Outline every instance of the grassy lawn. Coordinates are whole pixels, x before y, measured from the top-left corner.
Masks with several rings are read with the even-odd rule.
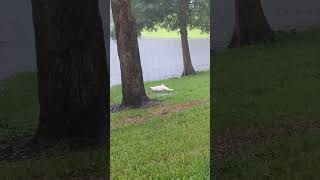
[[[213,54],[212,61],[215,86],[214,92],[216,101],[214,116],[214,134],[216,138],[215,156],[219,157],[218,149],[222,149],[227,152],[236,149],[238,153],[225,153],[221,158],[217,158],[215,165],[216,179],[294,179],[317,179],[320,175],[319,169],[320,163],[320,134],[319,127],[320,101],[319,97],[320,87],[320,53],[319,49],[320,31],[316,30],[283,35],[278,42],[270,44],[260,44]],[[233,141],[217,142],[222,139],[228,139]],[[240,142],[240,147],[229,142]],[[307,129],[302,127],[308,125]],[[254,133],[257,128],[259,132]]]
[[[91,150],[61,151],[47,152],[51,155],[43,155],[34,159],[14,161],[15,162],[0,162],[0,169],[1,179],[54,179],[76,177],[104,177],[106,172],[105,153],[105,149],[95,149]],[[32,136],[36,129],[38,121],[38,114],[39,108],[37,98],[36,78],[34,74],[30,73],[23,73],[0,82],[0,141],[2,142],[14,138],[21,138],[27,136]]]
[[[181,78],[177,78],[154,82],[147,82],[145,85],[149,97],[153,98],[157,98],[162,101],[162,105],[134,110],[128,110],[111,114],[111,179],[133,179],[137,178],[144,179],[156,178],[163,179],[184,179],[188,178],[197,179],[209,179],[209,141],[210,128],[209,124],[210,98],[210,81],[209,72],[202,72],[195,76]],[[149,90],[150,86],[162,84],[162,83],[175,90],[171,95],[159,96]],[[121,99],[121,92],[120,86],[114,86],[111,91],[111,103],[120,103]]]
[[[162,29],[160,28],[156,31],[144,31],[141,33],[141,37],[146,38],[180,38],[180,35],[178,31],[167,31],[166,29]],[[204,38],[208,39],[210,37],[209,34],[205,33],[202,33],[201,30],[194,29],[196,30],[189,30],[188,33],[189,38],[194,39]]]

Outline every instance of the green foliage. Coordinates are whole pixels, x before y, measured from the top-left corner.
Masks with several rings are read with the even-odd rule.
[[[180,35],[178,31],[167,31],[169,30],[159,28],[155,31],[149,31],[145,30],[141,32],[141,37],[148,38],[179,38],[180,40]],[[191,29],[193,30],[188,30],[188,38],[191,39],[200,39],[202,38],[207,39],[209,38],[209,34],[205,34],[200,31],[202,30],[195,29]]]
[[[159,1],[155,0],[132,0],[132,6],[134,14],[136,19],[137,29],[138,36],[149,34],[153,31],[157,31],[160,29],[166,29],[170,33],[175,32],[179,29],[178,24],[178,15],[179,9],[177,0],[172,1],[170,0],[163,0]],[[210,17],[209,0],[189,0],[188,19],[187,18],[188,26],[189,30],[200,30],[204,34],[208,34],[210,31]],[[110,11],[110,34],[111,38],[115,39],[115,30],[113,18],[111,8]],[[158,35],[155,37],[162,37],[162,35]],[[197,35],[199,36],[201,37],[205,35]]]
[[[180,9],[179,5],[181,0],[133,0],[133,6],[135,14],[138,30],[141,31],[145,29],[150,30],[156,30],[158,27],[173,31],[179,29],[179,21],[178,23]],[[187,12],[187,21],[189,29],[200,29],[203,33],[208,33],[210,28],[210,18],[209,20],[210,13],[209,4],[209,0],[187,0],[189,4]]]

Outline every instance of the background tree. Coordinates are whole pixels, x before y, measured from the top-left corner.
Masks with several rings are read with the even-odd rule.
[[[132,11],[131,0],[111,0],[111,4],[117,42],[118,56],[119,56],[121,73],[122,83],[122,96],[123,94],[122,103],[123,106],[140,106],[149,100],[146,94],[144,86],[142,70],[139,51],[137,36],[137,29],[134,16],[133,17]]]
[[[113,18],[113,16],[111,8],[110,9],[110,38],[115,39],[116,39],[115,26]]]
[[[193,74],[195,73],[191,60],[189,47],[188,40],[188,29],[199,29],[205,32],[209,32],[210,27],[209,14],[210,16],[209,5],[209,0],[134,0],[134,9],[135,15],[137,19],[137,25],[139,32],[145,29],[148,30],[157,30],[157,28],[163,28],[169,30],[179,30],[181,38],[182,45],[184,70],[182,74],[183,76]]]
[[[110,8],[110,35],[111,39],[116,39],[116,35],[114,22],[113,17],[112,11]],[[141,31],[137,31],[137,36],[139,37],[141,35]]]
[[[106,141],[107,115],[107,100],[108,80],[106,54],[102,24],[98,6],[98,0],[48,0],[44,1],[36,0],[32,0],[33,17],[36,39],[36,45],[38,76],[38,90],[40,107],[39,124],[35,139],[40,142],[45,142],[53,140],[77,139],[94,141],[96,143],[102,143]]]
[[[246,45],[255,43],[259,41],[265,41],[272,40],[274,35],[272,30],[264,14],[260,0],[235,0],[235,26],[233,36],[228,48],[238,47],[242,45]]]

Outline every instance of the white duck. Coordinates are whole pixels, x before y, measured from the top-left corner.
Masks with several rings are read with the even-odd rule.
[[[167,87],[163,84],[162,84],[159,86],[150,87],[151,90],[155,92],[172,91],[174,90]]]

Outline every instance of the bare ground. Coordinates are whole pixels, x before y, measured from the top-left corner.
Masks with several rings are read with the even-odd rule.
[[[200,99],[202,100],[194,100],[189,102],[177,104],[171,104],[159,103],[148,106],[144,106],[143,108],[148,109],[148,112],[142,116],[136,116],[128,117],[124,119],[116,121],[112,121],[111,124],[111,128],[114,129],[125,125],[136,124],[142,124],[152,115],[158,116],[159,117],[168,115],[182,111],[184,111],[190,109],[195,106],[207,103],[209,103],[209,100],[205,99]]]

